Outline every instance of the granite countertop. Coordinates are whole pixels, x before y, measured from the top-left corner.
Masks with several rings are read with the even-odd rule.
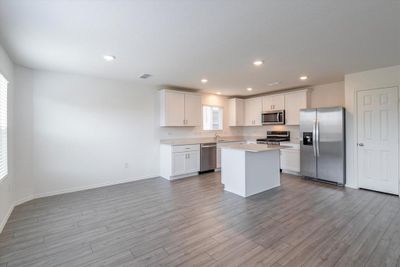
[[[160,140],[161,145],[162,144],[171,145],[191,145],[195,144],[214,143],[222,143],[231,142],[250,141],[254,141],[259,138],[263,138],[261,137],[257,137],[235,136],[222,136],[217,138],[213,137],[199,138],[190,138],[174,139],[170,139]]]
[[[288,146],[275,145],[257,144],[231,144],[233,145],[225,146],[224,145],[223,149],[228,149],[241,150],[249,152],[260,152],[278,150],[290,147]]]

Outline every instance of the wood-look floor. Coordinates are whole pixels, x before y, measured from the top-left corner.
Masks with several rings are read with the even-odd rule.
[[[400,246],[400,201],[398,197],[367,191],[338,188],[288,175],[282,175],[282,186],[246,199],[224,191],[218,174],[213,173],[172,182],[157,178],[34,200],[15,208],[0,238],[0,267],[31,266],[218,266],[399,266]]]

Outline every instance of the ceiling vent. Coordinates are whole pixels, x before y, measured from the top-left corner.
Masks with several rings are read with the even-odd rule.
[[[142,74],[138,76],[140,77],[138,78],[142,79],[146,79],[152,76],[151,74]]]

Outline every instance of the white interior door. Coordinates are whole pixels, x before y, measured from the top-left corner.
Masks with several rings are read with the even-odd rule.
[[[398,87],[387,88],[359,91],[357,94],[357,124],[358,140],[357,145],[358,151],[358,175],[359,187],[388,193],[399,194],[398,159],[398,98]]]

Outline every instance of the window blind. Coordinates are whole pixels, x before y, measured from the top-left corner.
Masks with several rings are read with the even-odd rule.
[[[8,82],[3,75],[0,74],[0,179],[4,178],[8,173],[7,138],[7,90]]]

